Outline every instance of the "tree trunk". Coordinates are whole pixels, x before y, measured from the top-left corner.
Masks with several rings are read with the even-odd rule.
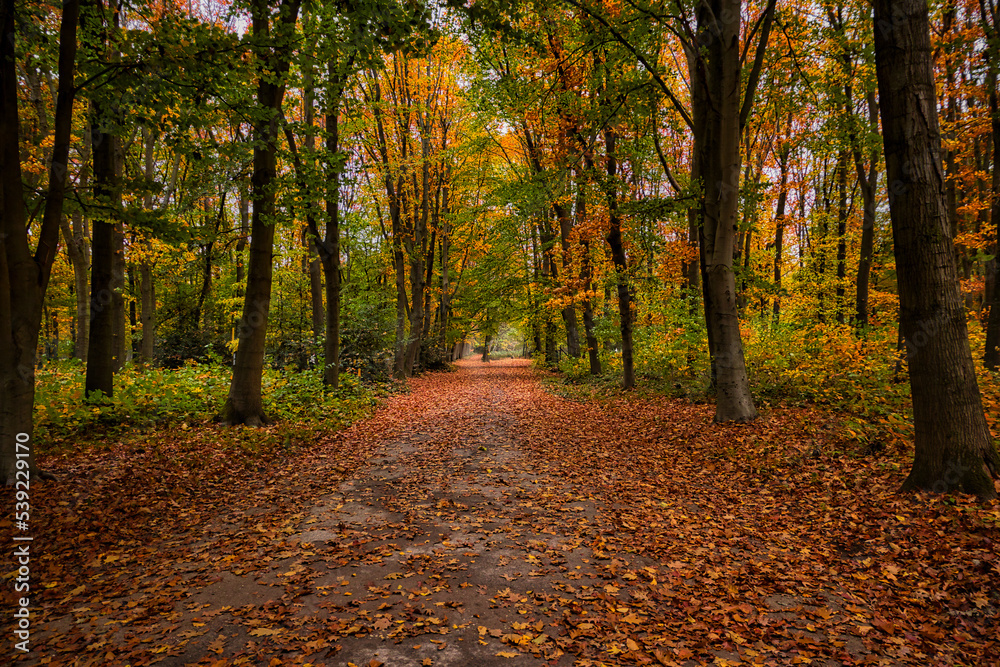
[[[9,486],[17,481],[18,461],[26,461],[30,469],[37,471],[32,437],[36,355],[44,298],[58,244],[59,224],[63,214],[74,96],[74,74],[77,45],[76,36],[80,7],[79,0],[68,0],[63,6],[59,39],[58,75],[53,144],[49,169],[49,181],[41,224],[37,231],[38,244],[34,253],[30,250],[20,161],[18,91],[16,52],[16,3],[12,0],[0,0],[0,366],[0,480]]]
[[[551,367],[558,367],[558,355],[557,338],[556,333],[557,329],[556,325],[551,316],[547,314],[547,319],[545,323],[545,354],[546,364]]]
[[[699,290],[701,277],[700,262],[695,253],[699,253],[700,239],[700,228],[698,222],[698,209],[692,206],[688,211],[687,217],[688,221],[688,250],[691,256],[686,259],[683,266],[684,286],[690,305],[689,312],[693,314],[697,311],[697,294]]]
[[[593,289],[592,281],[593,275],[590,254],[590,242],[586,239],[580,239],[581,259],[580,276],[584,291],[583,308],[584,327],[591,375],[598,376],[602,374],[602,369],[599,354],[599,343],[596,337],[593,305],[591,296]],[[582,172],[578,177],[578,186],[576,202],[576,213],[579,225],[581,229],[586,222],[586,199],[583,189],[584,182]]]
[[[706,44],[695,57],[696,74],[692,84],[692,104],[694,123],[695,157],[702,194],[700,210],[703,246],[706,320],[712,354],[717,398],[715,418],[717,422],[750,422],[758,416],[750,393],[740,332],[733,260],[738,207],[738,191],[741,159],[740,150],[740,0],[709,0],[699,4],[697,13],[699,42]]]
[[[278,22],[279,43],[274,45],[271,35],[270,8],[265,0],[254,0],[251,6],[253,34],[258,41],[257,66],[258,85],[257,96],[259,116],[254,123],[255,142],[251,182],[253,206],[249,266],[242,318],[239,327],[239,342],[229,394],[221,415],[225,423],[258,426],[268,422],[263,410],[261,391],[267,324],[271,293],[275,228],[275,196],[273,182],[276,177],[276,146],[280,108],[285,86],[276,82],[287,72],[289,61],[286,54],[289,48],[288,38],[298,16],[300,0],[283,0]]]
[[[376,137],[376,149],[374,157],[382,171],[383,182],[386,192],[391,224],[390,242],[392,249],[392,261],[395,280],[396,312],[393,357],[393,377],[400,380],[406,377],[405,367],[406,349],[406,327],[409,308],[406,293],[406,267],[403,243],[404,233],[402,215],[405,203],[404,182],[401,173],[394,174],[390,163],[388,142],[381,86],[373,72],[371,84],[365,98],[370,103],[375,121]],[[401,155],[400,162],[405,162],[407,155],[406,151],[407,143],[401,142],[400,147]]]
[[[60,330],[59,322],[57,314],[54,311],[50,317],[51,326],[50,331],[51,337],[49,341],[48,358],[51,360],[59,360]]]
[[[606,151],[606,169],[608,182],[605,190],[609,219],[609,229],[607,240],[611,251],[615,274],[619,307],[620,325],[622,340],[623,388],[627,390],[634,388],[635,382],[633,350],[633,329],[632,292],[628,272],[628,264],[621,234],[621,219],[618,209],[617,170],[616,140],[617,136],[613,128],[607,127],[604,132]]]
[[[88,398],[100,391],[106,399],[113,395],[113,375],[118,370],[124,331],[124,312],[121,291],[123,287],[123,238],[120,233],[121,189],[120,179],[121,144],[118,136],[119,110],[99,93],[90,100],[90,114],[94,192],[99,214],[93,221],[89,347],[85,387],[85,394]],[[118,28],[119,16],[116,10],[109,16],[101,16],[107,11],[102,1],[98,0],[92,10],[84,14],[83,25],[90,25],[101,40],[96,48],[105,50],[97,56],[111,61],[117,58],[114,42],[107,30]]]
[[[548,210],[540,214],[536,225],[539,241],[539,247],[541,262],[541,279],[548,289],[552,288],[556,281],[557,270],[552,253],[555,237],[550,224]],[[543,303],[542,308],[545,319],[545,356],[547,365],[554,367],[558,365],[558,360],[556,326],[552,318],[552,313],[548,306]]]
[[[836,174],[838,190],[837,259],[836,273],[837,277],[836,292],[836,318],[838,323],[844,324],[846,320],[844,299],[846,292],[846,245],[847,241],[848,201],[847,175],[848,167],[848,153],[846,149],[842,149],[839,154],[836,170]]]
[[[450,178],[446,178],[442,194],[442,208],[440,224],[440,258],[439,262],[441,266],[440,281],[440,293],[438,323],[438,327],[442,352],[446,343],[451,311],[450,300],[450,253],[451,249],[450,200]]]
[[[307,186],[302,194],[306,199],[306,211],[307,223],[302,232],[302,242],[305,249],[305,269],[309,277],[310,286],[311,326],[314,344],[325,334],[324,290],[319,231],[315,219],[317,211],[313,203],[313,197]],[[316,146],[315,115],[314,64],[306,61],[303,65],[303,111],[305,130],[304,150],[311,166],[315,167]],[[327,101],[331,103],[339,103],[339,92],[335,91],[337,99]],[[300,178],[305,183],[305,174],[301,174]],[[336,183],[339,197],[339,179]],[[335,71],[330,71],[331,76],[335,75]],[[329,64],[335,65],[335,61]]]
[[[780,181],[775,220],[774,263],[773,279],[776,292],[773,305],[773,321],[776,326],[780,322],[781,287],[783,268],[783,235],[785,224],[785,213],[787,197],[788,165],[790,146],[787,140],[781,143],[778,152],[780,171]]]
[[[139,346],[139,358],[142,363],[152,363],[155,350],[155,287],[153,278],[152,263],[150,257],[142,256],[139,263],[140,281],[140,308],[141,338]],[[155,179],[155,163],[154,159],[156,136],[150,128],[146,127],[143,131],[144,147],[144,171],[147,182],[151,184]],[[144,198],[143,205],[145,210],[152,211],[154,200],[152,193],[148,193]],[[174,184],[173,180],[163,200],[168,201]],[[149,242],[143,243],[146,253],[150,250]],[[176,168],[172,174],[176,178]]]
[[[393,376],[397,379],[401,380],[405,378],[406,329],[408,306],[406,290],[405,258],[402,246],[401,214],[398,204],[394,207],[390,196],[390,211],[393,227],[393,264],[395,279],[396,307],[396,317],[394,345]],[[391,188],[391,177],[387,176],[387,185]]]
[[[89,322],[89,289],[90,251],[84,228],[82,212],[73,213],[72,227],[64,215],[60,221],[60,227],[73,270],[74,276],[75,317],[76,327],[74,334],[74,356],[86,363],[87,357]]]
[[[131,344],[129,347],[129,358],[135,358],[139,352],[138,347],[140,339],[138,331],[137,303],[134,297],[128,304],[129,330]],[[129,290],[133,297],[138,296],[138,290],[135,279],[135,266],[130,263],[127,267]]]
[[[879,152],[874,148],[869,157],[869,166],[866,173],[861,157],[860,147],[855,137],[854,160],[863,200],[863,221],[856,290],[856,324],[858,328],[867,327],[869,320],[869,286],[874,244],[875,220],[877,204],[877,197]],[[878,111],[875,93],[873,90],[868,96],[869,126],[872,130],[877,130]]]
[[[340,358],[340,198],[339,127],[341,84],[337,74],[337,65],[334,59],[329,64],[329,75],[334,82],[333,99],[327,100],[330,107],[325,116],[327,132],[326,147],[328,157],[331,161],[331,168],[327,176],[326,214],[327,218],[324,241],[320,249],[320,259],[325,277],[327,310],[326,319],[326,336],[324,350],[324,386],[336,390],[339,385]]]
[[[988,34],[992,48],[988,59],[987,86],[991,119],[993,164],[990,192],[991,205],[989,209],[990,221],[994,231],[993,259],[988,265],[988,281],[993,284],[989,292],[989,305],[984,356],[984,364],[989,369],[995,371],[1000,363],[1000,285],[997,280],[997,271],[1000,264],[995,257],[1000,251],[1000,167],[1000,95],[998,95],[998,76],[997,51],[1000,46],[996,44],[997,30],[997,4],[994,0],[988,3],[993,16],[985,15],[985,6],[980,10],[984,12],[982,18],[984,25],[990,26]]]
[[[155,355],[155,285],[151,262],[142,260],[139,267],[140,273],[140,314],[142,330],[139,355],[142,363],[152,363]]]
[[[212,284],[212,265],[214,245],[214,241],[210,241],[203,246],[205,255],[202,271],[202,282],[194,314],[193,320],[194,330],[199,332],[208,327],[208,316],[205,317],[205,327],[202,327],[202,313],[206,300],[211,292]]]
[[[322,268],[318,253],[317,246],[307,227],[303,231],[304,237],[303,241],[306,252],[306,265],[305,269],[309,277],[310,289],[311,319],[311,327],[314,344],[325,332],[324,293]]]
[[[236,255],[235,264],[235,274],[236,289],[239,290],[242,286],[245,277],[244,260],[243,255],[246,249],[247,240],[250,232],[250,198],[245,191],[247,185],[244,181],[240,186],[240,199],[239,203],[240,215],[240,231],[235,250]]]
[[[950,233],[943,172],[927,5],[924,0],[875,0],[875,54],[888,181],[891,185],[890,212],[899,281],[900,329],[906,343],[915,428],[915,453],[913,467],[903,486],[903,490],[960,491],[986,498],[997,497],[992,476],[1000,475],[1000,457],[993,445],[983,411],[968,340],[965,311],[959,292],[955,253]]]
[[[571,274],[571,264],[570,237],[573,226],[572,220],[569,213],[564,206],[553,202],[553,208],[559,225],[561,250],[560,257],[564,286],[570,299],[569,303],[562,308],[561,313],[566,330],[567,338],[567,350],[570,357],[577,358],[581,355],[581,351],[578,320],[575,303],[573,298],[574,293],[569,284],[569,278]]]
[[[531,290],[532,316],[532,336],[535,353],[540,354],[544,353],[541,317],[542,307],[538,297],[539,289]],[[542,265],[542,259],[539,252],[538,233],[537,225],[531,224],[531,233],[532,269],[533,285],[540,285],[543,276]]]
[[[88,398],[100,392],[106,398],[112,397],[115,366],[116,303],[115,292],[122,287],[115,282],[116,224],[111,216],[116,215],[120,205],[120,193],[115,164],[117,137],[105,130],[105,112],[100,104],[91,100],[91,125],[94,193],[98,203],[96,210],[103,215],[92,220],[93,239],[92,244],[90,313],[88,359],[85,383],[85,393]]]
[[[422,120],[418,121],[421,143],[421,161],[420,184],[418,188],[415,173],[413,179],[413,191],[420,194],[420,211],[413,210],[411,230],[412,234],[406,240],[407,251],[410,267],[410,286],[411,290],[410,303],[409,333],[404,364],[404,374],[409,377],[413,375],[417,357],[422,340],[424,312],[425,264],[428,225],[430,212],[430,143],[431,121],[430,115],[428,111],[426,116],[422,116]],[[430,74],[430,61],[427,62],[428,78]]]

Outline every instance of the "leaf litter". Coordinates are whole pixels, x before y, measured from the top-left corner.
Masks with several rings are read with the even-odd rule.
[[[424,665],[1000,665],[1000,504],[977,505],[964,498],[902,496],[894,493],[903,479],[899,461],[840,455],[831,432],[812,427],[824,417],[807,409],[777,408],[749,426],[713,425],[710,406],[634,396],[578,401],[552,395],[524,362],[464,362],[455,373],[429,374],[411,381],[411,393],[391,397],[373,417],[304,447],[267,456],[220,446],[226,432],[207,426],[41,462],[64,480],[33,489],[32,648],[17,664],[72,665],[354,665],[361,667]]]

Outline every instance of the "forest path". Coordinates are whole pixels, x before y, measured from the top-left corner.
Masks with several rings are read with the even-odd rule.
[[[567,587],[596,583],[589,564],[594,556],[565,520],[596,515],[594,503],[583,499],[550,507],[555,482],[531,464],[513,436],[517,410],[528,398],[526,387],[534,382],[523,364],[464,362],[458,372],[415,381],[413,393],[393,400],[393,406],[359,428],[364,439],[372,431],[383,438],[367,465],[314,508],[297,537],[317,552],[308,565],[321,574],[312,581],[315,592],[300,598],[305,613],[348,612],[347,625],[365,628],[338,639],[337,664],[435,665],[450,666],[509,664],[542,664],[542,658],[559,658],[562,653],[553,640],[556,624],[540,609]],[[323,554],[324,543],[358,545],[348,559]],[[533,648],[534,658],[508,645],[515,642]],[[573,664],[566,658],[545,664]]]
[[[48,463],[67,481],[38,491],[40,524],[31,574],[41,583],[30,654],[15,656],[18,664],[79,665],[411,667],[797,664],[1000,665],[1000,593],[992,573],[1000,572],[994,510],[917,502],[893,494],[900,477],[885,474],[876,461],[839,456],[809,410],[779,409],[748,425],[713,425],[711,406],[634,395],[602,400],[567,400],[546,390],[525,361],[463,362],[455,373],[431,373],[411,381],[411,393],[389,397],[375,415],[275,463],[247,464],[224,479],[173,463],[232,432],[206,426],[187,449],[160,450],[157,443]]]

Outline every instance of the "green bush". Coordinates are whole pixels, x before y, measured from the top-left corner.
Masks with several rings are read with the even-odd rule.
[[[128,365],[115,376],[115,390],[112,399],[85,401],[84,396],[85,367],[77,360],[48,363],[36,372],[35,423],[36,440],[41,443],[67,441],[84,434],[100,432],[112,434],[121,429],[159,428],[210,421],[219,413],[228,393],[232,371],[228,366],[188,362],[176,369],[144,368]],[[285,369],[265,368],[263,380],[263,398],[265,414],[280,424],[318,430],[340,428],[367,414],[375,403],[373,390],[352,375],[341,375],[341,388],[335,392],[324,391],[321,368],[297,371],[290,367]]]

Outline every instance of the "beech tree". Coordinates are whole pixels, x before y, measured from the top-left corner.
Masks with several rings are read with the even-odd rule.
[[[946,204],[936,90],[933,73],[927,3],[923,0],[874,0],[876,66],[895,254],[899,279],[899,328],[906,345],[915,427],[915,451],[912,469],[903,486],[904,490],[960,491],[986,498],[997,497],[993,478],[1000,476],[1000,460],[985,419],[969,343],[964,306],[958,287],[958,276],[951,228]]]
[[[276,158],[281,106],[285,91],[284,77],[290,65],[293,32],[302,0],[282,0],[274,18],[268,0],[254,0],[251,6],[253,47],[257,74],[257,106],[254,118],[254,149],[251,197],[252,202],[250,257],[239,340],[229,394],[221,414],[225,423],[258,426],[268,421],[262,406],[261,389],[267,324],[271,295],[275,225],[275,198],[274,185],[277,169]]]
[[[86,396],[100,395],[106,398],[113,395],[113,378],[123,347],[121,327],[124,315],[122,299],[123,238],[121,224],[121,128],[119,115],[109,95],[102,90],[93,92],[89,108],[92,166],[96,215],[92,222],[91,269],[86,386]],[[90,59],[109,69],[114,69],[120,14],[113,2],[106,6],[103,0],[95,0],[84,6],[82,22]]]
[[[44,299],[57,249],[60,222],[65,196],[75,88],[74,80],[77,46],[76,36],[80,9],[79,0],[67,0],[63,5],[59,35],[58,78],[53,148],[48,171],[49,179],[41,224],[36,233],[37,243],[34,253],[30,250],[28,220],[25,207],[19,143],[20,116],[18,108],[16,46],[17,3],[13,0],[3,0],[0,4],[0,207],[0,351],[0,476],[8,486],[13,483],[19,444],[29,444],[33,431],[36,356]],[[34,469],[34,448],[28,446],[29,462]]]
[[[694,38],[687,48],[692,88],[692,113],[694,136],[691,179],[701,187],[700,205],[701,255],[705,314],[717,396],[715,421],[751,421],[758,415],[750,393],[739,324],[737,294],[733,265],[741,163],[740,138],[750,112],[773,17],[774,3],[769,4],[760,18],[761,35],[745,89],[741,96],[741,55],[740,32],[741,0],[709,0],[697,3],[697,26]]]
[[[987,39],[987,57],[986,90],[990,120],[991,140],[986,152],[991,153],[993,168],[989,184],[990,202],[987,215],[992,228],[994,256],[1000,249],[1000,170],[996,167],[1000,159],[1000,94],[998,94],[998,69],[1000,69],[1000,36],[997,29],[1000,24],[1000,4],[995,0],[983,0],[980,4],[980,17]],[[984,357],[985,367],[995,371],[1000,363],[1000,290],[996,289],[995,275],[1000,264],[995,256],[990,263],[988,270],[992,275],[993,290],[987,290],[989,311],[988,315]]]

